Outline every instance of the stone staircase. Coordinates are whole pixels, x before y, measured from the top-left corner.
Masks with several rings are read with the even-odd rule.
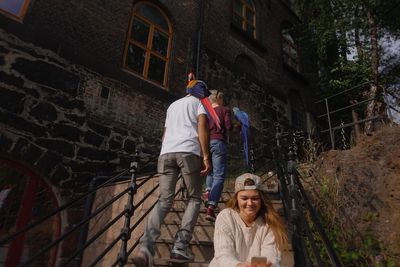
[[[185,201],[181,199],[176,199],[173,207],[166,217],[164,223],[161,227],[161,235],[156,242],[156,251],[154,259],[154,266],[171,266],[194,267],[207,267],[209,263],[212,259],[214,254],[213,243],[214,223],[205,220],[206,214],[204,205],[202,205],[200,214],[194,230],[193,237],[190,245],[195,257],[194,262],[183,264],[172,264],[169,262],[170,254],[173,244],[174,236],[179,227],[185,208]],[[293,254],[290,248],[289,250],[283,253],[281,267],[294,267]],[[222,195],[218,206],[217,213],[218,215],[218,209],[221,210],[225,208],[225,203],[234,193],[226,190]],[[278,199],[276,192],[271,192],[269,195],[273,202],[275,209],[279,211],[282,207],[282,202]],[[134,267],[134,264],[126,265],[129,266]]]
[[[180,266],[191,267],[207,267],[209,262],[212,260],[214,253],[213,245],[214,223],[205,220],[206,212],[204,205],[202,205],[200,213],[194,231],[192,240],[190,244],[193,254],[194,252],[195,257],[194,261],[188,264],[182,265]],[[161,228],[161,235],[157,242],[156,254],[154,260],[154,266],[172,266],[169,262],[170,252],[172,248],[174,236],[179,227],[185,208],[185,201],[177,199],[172,209],[167,216]],[[223,192],[222,200],[219,204],[219,209],[225,208],[225,199],[229,198],[229,193]]]

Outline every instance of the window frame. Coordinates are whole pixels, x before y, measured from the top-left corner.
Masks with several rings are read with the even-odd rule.
[[[232,10],[233,16],[238,15],[241,19],[241,30],[243,30],[248,36],[247,29],[247,24],[250,24],[253,28],[253,34],[250,36],[255,39],[256,39],[257,26],[256,23],[256,8],[253,1],[253,6],[249,5],[245,0],[234,0],[232,7]],[[235,1],[239,1],[242,5],[242,10],[241,14],[237,13],[234,7],[235,7]],[[253,15],[253,22],[251,25],[251,21],[247,19],[247,10],[249,10]],[[238,25],[234,22],[235,25],[240,26]]]
[[[0,14],[1,14],[12,19],[22,23],[28,10],[29,6],[31,2],[31,0],[23,0],[23,5],[18,15],[16,15],[4,9],[0,8]]]
[[[171,57],[172,39],[173,34],[171,22],[165,12],[155,4],[148,2],[138,2],[132,9],[129,27],[127,37],[125,44],[122,63],[122,69],[129,73],[156,84],[165,88],[168,86],[168,78],[169,66]],[[137,7],[142,4],[145,5],[149,5],[157,9],[161,14],[167,23],[168,27],[168,31],[166,31],[162,28],[137,12]],[[128,49],[130,44],[138,47],[144,51],[145,55],[142,72],[139,73],[132,69],[126,64],[128,55]],[[132,38],[132,30],[133,24],[135,17],[149,25],[149,29],[146,46]],[[149,73],[149,67],[151,55],[165,62],[164,75],[164,79],[162,83],[159,82],[148,77]],[[152,49],[154,34],[155,30],[156,30],[168,36],[168,41],[166,57],[162,55],[153,49]]]
[[[288,28],[284,28],[281,30],[282,44],[282,58],[284,63],[289,66],[295,70],[299,73],[301,72],[300,59],[299,49],[292,34],[290,33],[290,29]],[[291,51],[295,50],[297,57],[295,58],[292,56]],[[287,31],[287,33],[291,38],[292,40],[286,37],[284,31]],[[288,51],[285,51],[284,46],[286,44],[288,48]],[[287,60],[285,60],[285,59],[285,54],[287,58]]]

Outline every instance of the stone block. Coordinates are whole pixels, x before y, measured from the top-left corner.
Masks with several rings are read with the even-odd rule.
[[[56,184],[60,184],[60,181],[64,181],[69,179],[71,178],[71,174],[68,168],[60,164],[55,168],[55,170],[50,178],[52,182]]]
[[[88,130],[84,135],[84,142],[87,142],[85,143],[90,144],[98,147],[99,146],[103,143],[104,138],[96,133],[92,131]]]
[[[106,162],[114,159],[117,158],[117,154],[114,152],[109,151],[107,150],[103,150],[95,148],[83,147],[78,148],[77,157],[79,157],[91,160],[96,160]]]
[[[24,76],[31,81],[40,84],[48,86],[53,88],[58,89],[76,98],[79,82],[79,77],[56,65],[44,61],[36,60],[38,61],[33,61],[22,58],[17,58],[16,62],[13,65],[14,70],[18,72]]]
[[[6,109],[10,112],[19,114],[20,113],[24,110],[24,100],[25,95],[17,92],[6,89],[7,88],[0,87],[0,108]]]
[[[51,151],[47,151],[35,164],[43,173],[50,173],[57,164],[61,161],[62,157],[57,153]]]
[[[34,144],[30,143],[25,149],[21,156],[21,158],[25,160],[27,162],[31,163],[35,162],[41,157],[44,152],[45,151]]]
[[[30,110],[29,114],[35,118],[42,121],[49,121],[51,122],[56,120],[58,116],[57,110],[56,110],[54,106],[48,103],[39,103]]]
[[[16,77],[1,71],[0,72],[0,81],[4,82],[2,83],[10,84],[18,88],[19,88],[23,87],[24,81],[21,77]]]
[[[0,134],[0,151],[7,152],[11,147],[13,143],[12,139],[8,138],[6,135],[2,134]]]
[[[122,148],[122,138],[118,136],[113,136],[109,141],[109,149],[112,150],[118,150]]]
[[[80,175],[85,172],[91,174],[85,178],[89,178],[89,180],[94,177],[96,173],[111,173],[115,171],[118,165],[117,164],[101,162],[87,161],[81,162],[75,161],[73,161],[68,164],[71,168],[72,172]]]
[[[111,131],[110,132],[110,128],[107,127],[93,121],[88,121],[87,124],[87,126],[98,134],[99,134],[103,136],[109,136]]]
[[[128,131],[125,129],[123,129],[119,127],[114,126],[113,129],[115,132],[123,136],[127,136],[128,135]]]
[[[65,113],[64,114],[65,118],[78,125],[81,126],[85,123],[86,119],[86,116],[73,114]]]
[[[135,142],[133,140],[127,139],[124,142],[124,146],[123,146],[125,151],[129,153],[134,153],[136,148]]]
[[[55,138],[61,138],[69,141],[78,142],[80,141],[80,136],[84,133],[78,128],[77,127],[64,124],[55,124],[50,127],[49,131],[50,137]]]
[[[46,135],[46,130],[45,128],[27,120],[26,119],[8,112],[1,112],[0,115],[0,121],[4,124],[9,126],[17,130],[22,132],[29,133],[36,137],[42,137]]]
[[[81,112],[85,110],[84,102],[82,100],[78,99],[71,99],[67,97],[64,95],[54,95],[45,99],[51,102],[62,108],[72,110],[72,109],[76,109],[80,111]]]
[[[37,145],[44,147],[51,151],[57,152],[61,155],[68,157],[73,157],[74,155],[74,145],[64,140],[56,139],[41,138],[37,140]]]

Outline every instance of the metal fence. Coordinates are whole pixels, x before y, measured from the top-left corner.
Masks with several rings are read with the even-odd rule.
[[[88,266],[94,266],[105,257],[110,250],[118,244],[120,247],[118,255],[111,266],[125,266],[129,256],[138,244],[138,240],[130,247],[128,247],[128,242],[131,238],[132,233],[138,225],[147,215],[155,205],[155,203],[143,214],[137,219],[135,224],[131,225],[131,219],[135,214],[136,209],[145,202],[148,198],[158,188],[158,184],[148,192],[141,200],[136,203],[133,202],[133,198],[138,189],[155,176],[155,172],[147,176],[137,179],[137,172],[145,168],[154,158],[145,163],[139,170],[137,158],[132,162],[130,168],[125,170],[114,176],[110,177],[94,177],[91,181],[89,188],[87,192],[63,205],[57,209],[35,221],[28,224],[17,230],[13,233],[0,240],[0,246],[6,247],[15,240],[26,234],[31,230],[45,222],[45,221],[66,211],[78,203],[84,202],[84,213],[81,220],[64,231],[59,237],[55,239],[28,258],[23,260],[18,266],[37,266],[36,261],[43,255],[60,245],[72,236],[79,236],[75,249],[68,255],[58,262],[58,266],[62,267],[67,266],[73,266],[77,267],[81,266],[84,250],[94,242],[120,219],[124,222],[119,234],[97,255],[93,255]],[[121,200],[125,196],[127,201],[124,207],[115,217],[110,219],[108,223],[88,238],[89,223],[98,215],[102,213],[114,203]],[[127,187],[94,210],[92,210],[92,206],[95,195],[100,189],[123,181],[128,182]],[[182,188],[176,194],[182,193]]]
[[[397,108],[390,103],[387,98],[389,96],[398,99],[399,97],[381,87],[381,93],[373,98],[367,98],[365,95],[366,89],[370,87],[371,83],[367,82],[355,86],[332,95],[323,98],[315,102],[317,109],[324,109],[324,113],[317,116],[317,122],[320,126],[324,127],[317,132],[324,138],[327,133],[330,143],[331,149],[346,149],[350,147],[353,142],[355,135],[354,131],[357,127],[361,127],[369,122],[380,122],[384,123],[393,120],[392,111],[400,112]],[[365,108],[371,101],[375,101],[384,106],[382,114],[377,114],[370,117],[365,117]]]

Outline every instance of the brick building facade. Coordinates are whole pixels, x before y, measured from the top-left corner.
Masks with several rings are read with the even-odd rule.
[[[289,30],[299,21],[290,6],[290,1],[280,0],[181,0],[177,1],[163,0],[138,1],[134,0],[102,1],[24,0],[13,6],[14,1],[4,1],[0,6],[0,159],[2,171],[8,168],[16,169],[24,177],[26,185],[35,177],[47,187],[55,206],[59,206],[86,189],[92,177],[114,173],[127,167],[136,149],[140,152],[141,160],[145,161],[158,154],[166,109],[171,102],[184,94],[187,73],[192,70],[213,89],[223,91],[230,107],[236,106],[248,113],[251,119],[253,141],[260,154],[266,153],[267,147],[273,138],[273,123],[279,121],[307,131],[312,128],[312,120],[307,108],[314,89],[309,73],[313,73],[312,64],[304,64],[306,59],[296,43],[295,34]],[[68,228],[79,217],[79,213],[69,212],[60,219],[60,232]],[[16,186],[5,178],[1,189]],[[10,214],[11,221],[20,215]]]

